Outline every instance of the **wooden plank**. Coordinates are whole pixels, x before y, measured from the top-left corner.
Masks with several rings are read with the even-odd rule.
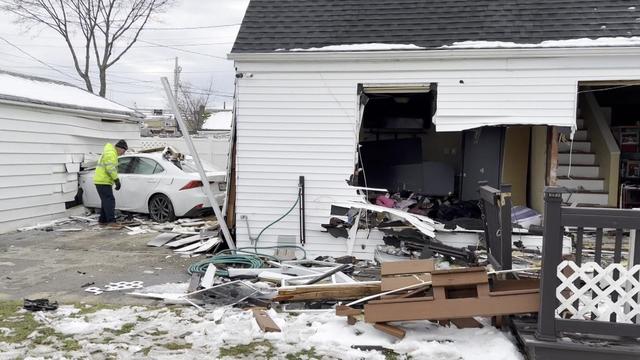
[[[385,323],[376,323],[375,322],[374,327],[375,328],[390,335],[400,339],[402,339],[406,336],[406,331],[398,327]]]
[[[381,265],[381,274],[383,277],[389,275],[416,274],[425,273],[429,273],[435,270],[435,264],[433,259],[427,259],[423,260],[413,260],[390,262],[383,262]]]
[[[290,301],[325,300],[350,300],[359,299],[367,296],[376,294],[380,292],[380,284],[353,284],[349,283],[348,286],[301,286],[289,289],[279,289],[278,294],[273,300],[277,302]]]
[[[281,332],[281,330],[269,315],[263,310],[253,309],[253,315],[258,325],[263,332]]]
[[[540,303],[540,294],[534,294],[521,294],[502,297],[468,298],[441,300],[435,300],[428,302],[418,300],[413,302],[384,303],[380,304],[370,302],[365,305],[365,321],[369,323],[396,321],[431,320],[442,320],[480,316],[486,316],[507,315],[523,313],[533,313],[538,311]]]
[[[204,275],[204,273],[196,272],[195,272],[191,274],[191,276],[189,286],[187,292],[187,293],[191,293],[197,290],[200,284],[202,276]]]
[[[355,325],[357,323],[357,319],[353,316],[347,316],[347,321],[348,325]]]
[[[487,283],[488,279],[486,269],[482,267],[477,267],[475,268],[468,268],[448,270],[435,271],[431,273],[432,279],[432,287],[461,285],[480,284]]]
[[[361,315],[362,313],[362,309],[355,309],[351,307],[344,305],[340,305],[336,306],[336,316],[346,316]]]
[[[425,274],[416,274],[408,276],[383,277],[381,281],[381,287],[382,291],[386,291],[401,288],[412,285],[431,281],[431,275],[427,273]]]
[[[369,303],[379,304],[398,303],[410,303],[418,301],[433,301],[435,297],[429,296],[423,296],[425,297],[407,298],[392,298],[377,300],[370,301]],[[424,305],[427,306],[429,305]]]
[[[460,318],[458,319],[451,319],[451,323],[453,323],[456,327],[460,329],[471,328],[482,328],[483,326],[478,321],[473,318]]]

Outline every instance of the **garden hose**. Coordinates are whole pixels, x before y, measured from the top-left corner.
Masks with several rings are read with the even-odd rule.
[[[263,257],[271,260],[280,261],[276,256],[261,253],[257,253],[257,249],[269,249],[292,248],[303,251],[303,259],[306,259],[306,252],[304,248],[296,245],[280,245],[278,246],[254,247],[234,249],[236,250],[228,249],[223,250],[211,257],[190,265],[187,270],[188,274],[197,273],[204,273],[210,264],[217,265],[237,265],[242,268],[260,268],[264,266]],[[228,271],[221,269],[217,269],[216,276],[228,276]],[[256,252],[246,250],[256,250]]]

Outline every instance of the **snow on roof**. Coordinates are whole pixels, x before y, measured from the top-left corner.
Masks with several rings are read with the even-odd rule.
[[[63,82],[49,79],[2,71],[0,69],[0,99],[69,109],[73,109],[107,113],[112,114],[127,115],[133,117],[141,117],[135,111],[119,104],[91,93],[73,85]]]
[[[204,130],[230,130],[232,121],[232,111],[218,111],[220,112],[213,113],[206,121],[202,128]]]
[[[425,48],[412,44],[396,44],[374,43],[366,43],[364,44],[353,44],[333,45],[321,47],[315,47],[304,49],[300,48],[296,48],[288,50],[294,52],[303,52],[307,51],[311,52],[316,51],[361,51],[384,50],[419,50]],[[278,49],[275,51],[288,51],[285,49]]]
[[[603,37],[593,39],[589,38],[585,38],[561,40],[549,40],[536,43],[523,43],[492,41],[472,41],[456,42],[451,45],[447,45],[440,47],[443,49],[457,49],[504,48],[526,48],[579,47],[595,47],[618,46],[640,46],[640,37]]]

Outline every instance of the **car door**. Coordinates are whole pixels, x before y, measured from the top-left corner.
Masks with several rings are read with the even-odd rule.
[[[126,185],[124,182],[120,191],[124,197],[123,201],[127,211],[138,212],[148,212],[147,201],[148,198],[158,186],[165,172],[164,168],[157,162],[153,159],[142,157],[136,157],[132,165],[131,170],[126,179]]]
[[[135,164],[136,157],[132,156],[124,156],[118,158],[118,177],[120,181],[124,188],[129,181],[129,177],[133,168],[134,162]],[[115,186],[113,191],[116,202],[116,209],[127,211],[130,211],[128,203],[128,197],[126,193],[122,191],[115,191]]]

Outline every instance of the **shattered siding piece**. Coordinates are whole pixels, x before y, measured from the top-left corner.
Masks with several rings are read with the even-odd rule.
[[[80,170],[80,163],[65,163],[65,166],[67,173],[78,173]]]
[[[433,225],[434,221],[427,217],[408,213],[398,209],[388,208],[381,206],[366,203],[352,202],[346,202],[342,203],[335,203],[334,205],[347,208],[354,208],[389,214],[402,219],[406,221],[417,229],[417,230],[430,237],[435,239],[435,234]]]

